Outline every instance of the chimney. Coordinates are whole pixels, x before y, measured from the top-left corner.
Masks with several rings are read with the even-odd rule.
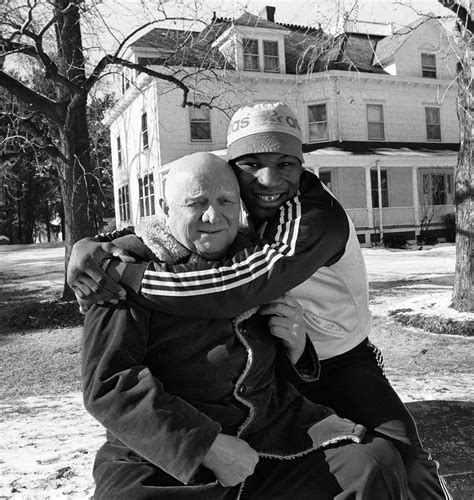
[[[267,20],[271,22],[275,22],[275,7],[271,6],[265,6],[261,11],[259,15],[262,17],[266,18]]]

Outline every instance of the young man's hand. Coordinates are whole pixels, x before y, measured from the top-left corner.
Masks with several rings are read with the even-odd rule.
[[[244,441],[239,438],[230,435],[222,434],[218,434],[215,440],[201,464],[213,471],[218,481],[222,486],[231,487],[236,485],[242,482],[253,473],[258,462],[259,458],[257,452]]]
[[[84,314],[92,304],[108,302],[115,303],[125,298],[126,294],[124,289],[107,275],[100,266],[101,261],[106,255],[111,254],[119,258],[124,262],[135,262],[135,260],[124,250],[109,242],[99,242],[92,238],[84,238],[76,243],[73,247],[70,258],[67,271],[67,281],[69,285],[75,293],[79,304],[80,311]]]
[[[265,315],[271,315],[268,321],[271,334],[281,339],[283,344],[287,350],[290,358],[293,363],[297,362],[303,353],[306,345],[306,332],[303,315],[303,311],[301,306],[297,300],[285,294],[281,297],[272,302],[261,307],[259,313]]]

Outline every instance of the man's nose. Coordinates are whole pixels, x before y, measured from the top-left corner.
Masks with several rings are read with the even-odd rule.
[[[269,187],[273,186],[277,186],[280,182],[280,176],[275,168],[265,167],[258,170],[258,180],[261,185]]]
[[[216,223],[221,217],[221,213],[219,209],[213,205],[209,205],[203,213],[202,220],[205,222],[212,223]]]

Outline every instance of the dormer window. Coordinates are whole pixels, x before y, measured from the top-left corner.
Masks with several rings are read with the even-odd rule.
[[[273,8],[266,7],[268,16],[266,20],[261,17],[245,12],[234,22],[213,42],[212,47],[217,48],[229,63],[238,71],[277,74],[285,74],[286,70],[285,43],[285,37],[290,36],[293,31],[276,23],[272,15]]]
[[[264,68],[264,72],[274,72],[279,73],[279,63],[278,42],[274,41],[263,41]]]
[[[278,41],[245,38],[243,38],[243,51],[244,71],[261,71],[271,73],[280,73],[280,64],[279,45]]]
[[[259,71],[259,59],[258,40],[254,39],[244,39],[243,42],[244,66],[244,70],[249,71]]]
[[[435,54],[422,53],[421,55],[422,77],[431,78],[437,78],[436,71],[436,58]]]

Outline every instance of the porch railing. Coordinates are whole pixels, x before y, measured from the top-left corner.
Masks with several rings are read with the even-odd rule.
[[[411,227],[415,228],[419,227],[420,223],[424,216],[431,217],[431,224],[439,224],[443,222],[443,216],[449,213],[454,213],[454,205],[438,205],[429,207],[422,206],[418,207],[418,219],[415,207],[386,207],[382,209],[382,221],[383,227],[389,227],[391,228],[399,226],[404,229]],[[365,208],[347,208],[346,210],[357,229],[378,228],[380,225],[380,212],[378,208],[370,210]]]

